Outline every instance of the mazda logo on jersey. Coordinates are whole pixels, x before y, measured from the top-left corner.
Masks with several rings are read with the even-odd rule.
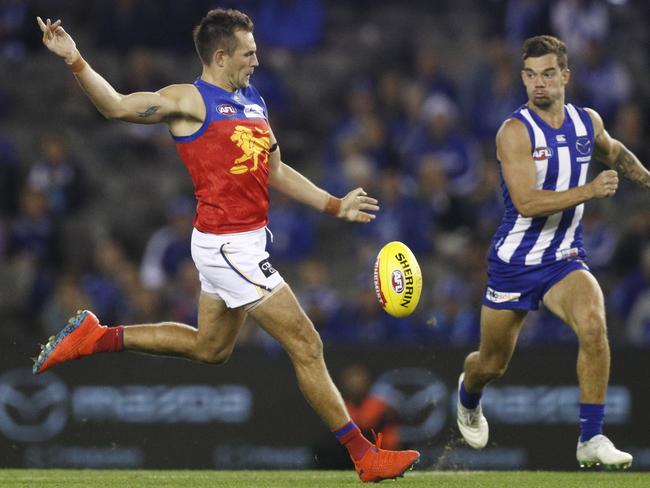
[[[589,138],[587,137],[581,137],[576,140],[576,149],[580,155],[587,155],[591,153],[591,142]]]
[[[44,375],[34,376],[30,369],[16,369],[7,372],[0,376],[0,432],[5,436],[13,440],[21,442],[40,442],[49,440],[58,435],[64,428],[67,422],[67,410],[68,390],[65,384],[57,377],[51,373]]]
[[[536,161],[541,161],[546,160],[552,157],[553,153],[552,149],[548,147],[537,147],[533,152],[533,159]]]
[[[236,110],[232,105],[228,104],[222,104],[218,106],[217,105],[216,109],[219,113],[223,115],[230,116],[235,115],[237,111]]]

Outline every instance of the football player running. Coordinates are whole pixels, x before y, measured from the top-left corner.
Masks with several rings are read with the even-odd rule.
[[[468,355],[459,382],[457,421],[461,433],[470,446],[482,449],[488,442],[488,425],[480,404],[482,391],[488,383],[504,374],[514,350],[519,332],[530,310],[536,310],[541,302],[573,330],[578,340],[577,374],[579,385],[580,433],[576,455],[580,467],[602,465],[608,469],[621,469],[631,466],[633,456],[617,449],[603,433],[606,394],[610,370],[610,352],[607,334],[603,294],[598,283],[586,265],[580,226],[584,205],[588,200],[612,197],[617,191],[619,174],[645,188],[650,188],[650,173],[623,144],[608,134],[598,113],[565,102],[565,89],[570,77],[566,48],[563,42],[551,36],[538,36],[526,40],[523,46],[522,79],[527,91],[528,102],[520,107],[503,123],[495,137],[506,210],[502,223],[494,237],[489,256],[487,288],[481,311],[481,334],[479,350]],[[587,168],[592,157],[611,167],[587,182]]]

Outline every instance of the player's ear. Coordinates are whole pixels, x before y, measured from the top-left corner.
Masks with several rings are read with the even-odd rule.
[[[217,49],[214,53],[212,59],[213,63],[220,67],[224,67],[225,63],[225,59],[227,56],[225,50],[221,49]]]
[[[569,82],[571,74],[571,72],[569,68],[568,67],[563,69],[561,74],[563,83],[565,85]]]

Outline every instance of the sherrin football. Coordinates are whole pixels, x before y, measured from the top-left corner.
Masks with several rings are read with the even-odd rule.
[[[412,252],[403,242],[394,241],[385,245],[380,251],[376,259],[374,269],[374,284],[377,297],[382,307],[388,314],[399,318],[408,316],[414,311],[419,301],[422,289],[422,274],[418,263]]]

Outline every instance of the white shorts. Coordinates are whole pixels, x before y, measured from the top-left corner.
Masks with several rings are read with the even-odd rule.
[[[253,303],[269,294],[284,281],[281,275],[269,262],[269,255],[265,250],[267,242],[267,229],[264,227],[253,231],[230,234],[207,234],[194,229],[192,234],[191,247],[192,257],[198,270],[202,290],[206,293],[219,296],[230,309]]]

